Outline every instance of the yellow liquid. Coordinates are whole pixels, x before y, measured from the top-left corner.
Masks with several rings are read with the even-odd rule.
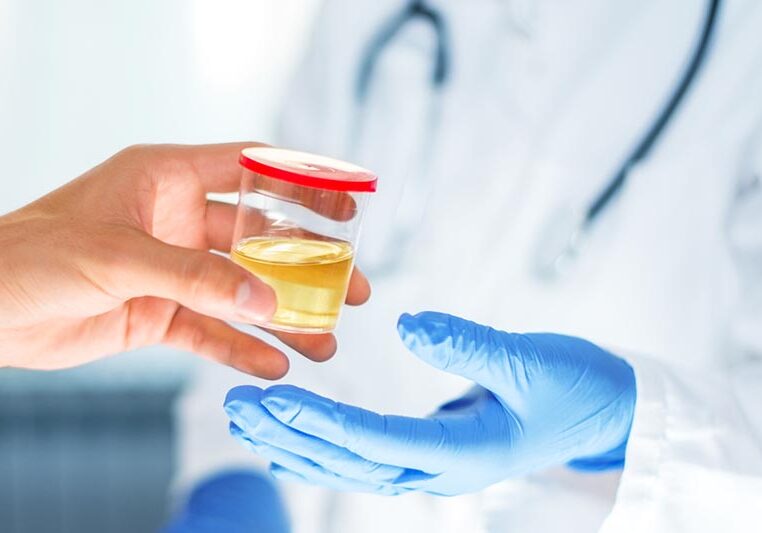
[[[336,325],[341,307],[345,299],[353,261],[353,249],[349,243],[338,241],[323,241],[295,238],[276,238],[267,237],[244,239],[235,246],[231,255],[232,260],[247,269],[274,289],[278,302],[277,312],[266,326],[284,331],[317,332],[332,331]]]

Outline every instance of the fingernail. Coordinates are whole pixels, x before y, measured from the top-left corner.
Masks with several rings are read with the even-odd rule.
[[[237,290],[235,298],[235,305],[239,313],[246,319],[258,322],[265,322],[272,318],[277,308],[277,301],[275,293],[273,289],[258,279],[250,279],[241,283]]]

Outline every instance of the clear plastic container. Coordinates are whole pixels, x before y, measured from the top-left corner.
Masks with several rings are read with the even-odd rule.
[[[278,302],[276,313],[270,321],[259,325],[270,329],[303,333],[320,333],[332,331],[336,326],[342,305],[345,299],[356,253],[362,220],[370,194],[376,190],[377,179],[374,174],[355,165],[323,156],[271,147],[253,147],[242,150],[239,161],[243,169],[231,257],[235,261],[274,288]]]

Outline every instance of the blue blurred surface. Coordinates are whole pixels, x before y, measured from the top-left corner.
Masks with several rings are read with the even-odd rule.
[[[221,472],[201,482],[195,487],[182,508],[161,533],[214,533],[222,531],[229,533],[289,533],[291,530],[285,505],[269,473],[252,470],[231,470]]]
[[[134,382],[117,380],[111,387],[82,386],[62,372],[32,373],[13,370],[0,370],[0,530],[6,533],[82,533],[97,532],[110,533],[156,531],[166,519],[167,491],[173,469],[172,457],[173,437],[171,405],[182,386],[182,377],[139,385]]]

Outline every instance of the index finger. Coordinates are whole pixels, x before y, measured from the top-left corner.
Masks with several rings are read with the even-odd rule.
[[[172,158],[187,164],[191,166],[207,193],[215,192],[220,193],[239,191],[241,178],[241,168],[238,162],[239,153],[246,147],[269,146],[268,144],[253,142],[234,142],[228,143],[197,145],[166,145],[162,148],[168,151]]]

